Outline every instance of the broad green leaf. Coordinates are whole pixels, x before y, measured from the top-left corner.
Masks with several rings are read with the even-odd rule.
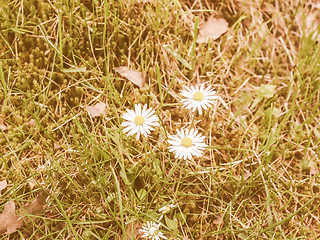
[[[160,163],[160,160],[156,158],[155,160],[154,158],[153,165],[153,166],[158,176],[162,176],[162,171]]]
[[[72,68],[66,69],[62,69],[62,72],[69,73],[81,72],[85,72],[86,71],[86,67],[81,67],[77,68]]]
[[[243,233],[241,233],[237,234],[238,237],[243,240],[248,239],[248,236],[247,235]]]
[[[146,197],[147,193],[148,192],[144,189],[139,189],[141,190],[136,191],[138,197],[141,201]]]
[[[250,108],[251,109],[252,109],[257,106],[259,102],[265,98],[270,98],[274,96],[275,92],[276,85],[270,85],[262,84],[256,91],[257,95],[255,99]]]
[[[166,216],[165,215],[165,220],[167,227],[171,229],[172,230],[177,230],[178,226],[177,222],[174,218],[173,220],[169,218]]]
[[[270,85],[262,84],[257,90],[257,96],[260,97],[270,98],[274,96],[276,87],[276,85]]]
[[[179,212],[176,214],[175,213],[175,218],[182,222],[182,223],[186,223],[186,217],[187,217],[185,213]]]
[[[281,114],[281,110],[279,108],[273,107],[268,108],[265,112],[265,115],[268,119],[272,117],[274,117],[278,118]]]
[[[125,171],[121,170],[120,171],[120,175],[122,179],[126,185],[130,185],[130,183],[129,179],[128,179],[126,174]]]
[[[320,138],[320,132],[315,126],[313,129],[314,133],[319,140]]]

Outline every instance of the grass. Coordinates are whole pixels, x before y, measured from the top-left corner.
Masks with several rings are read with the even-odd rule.
[[[10,199],[14,199],[17,208],[31,201],[43,191],[49,192],[44,210],[15,233],[8,235],[0,235],[1,239],[139,239],[139,230],[146,221],[155,221],[160,217],[157,210],[169,203],[179,204],[161,220],[161,230],[170,239],[319,239],[319,191],[320,93],[319,89],[320,47],[307,21],[311,13],[319,13],[319,8],[309,1],[244,1],[240,0],[212,1],[185,1],[159,0],[146,3],[131,1],[78,1],[5,0],[0,7],[0,111],[2,122],[0,136],[0,180],[8,181],[8,187],[1,192],[0,213]],[[194,126],[205,136],[209,145],[203,157],[189,162],[175,159],[168,151],[167,136],[180,128]],[[125,135],[121,128],[121,115],[136,103],[146,103],[156,111],[162,123],[149,138],[138,141]],[[184,110],[179,102],[179,92],[182,87],[201,83],[211,84],[218,92],[221,99],[216,107],[200,116]],[[207,44],[196,44],[195,35],[201,25],[211,14],[226,19],[229,24],[229,31],[218,39]],[[114,72],[116,66],[128,66],[143,72],[147,78],[146,86],[140,89]],[[105,114],[91,120],[85,107],[102,101],[107,104]]]

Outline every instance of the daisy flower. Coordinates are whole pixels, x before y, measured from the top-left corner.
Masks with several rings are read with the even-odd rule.
[[[170,205],[166,205],[158,210],[159,211],[161,215],[159,219],[157,220],[159,221],[163,218],[164,214],[168,213],[171,209],[177,207],[177,204],[168,204]]]
[[[165,237],[163,233],[159,231],[160,224],[156,224],[156,223],[151,221],[147,221],[147,224],[141,227],[143,228],[139,230],[142,232],[143,232],[142,238],[146,238],[149,239],[154,240],[167,239],[167,237]]]
[[[136,137],[137,141],[142,133],[146,138],[150,133],[154,126],[159,126],[158,120],[159,121],[158,117],[155,115],[155,111],[151,108],[147,109],[147,105],[145,104],[142,109],[141,104],[135,104],[134,106],[135,110],[133,110],[127,109],[127,112],[123,114],[122,118],[126,120],[120,125],[124,127],[123,132],[130,136],[137,134]]]
[[[198,86],[195,87],[191,86],[191,88],[187,87],[180,92],[180,93],[184,98],[181,99],[183,105],[186,109],[190,109],[194,112],[198,109],[199,114],[202,114],[202,109],[206,110],[209,107],[216,104],[218,97],[217,95],[216,97],[216,91],[209,86],[205,89],[204,85],[203,83],[200,87]]]
[[[176,207],[178,205],[176,204],[170,204],[168,205],[167,205],[163,207],[158,210],[161,214],[164,214],[170,211],[171,209]]]
[[[205,137],[200,134],[198,134],[198,131],[194,129],[188,130],[181,129],[180,132],[178,129],[176,135],[170,135],[168,141],[171,146],[168,147],[170,152],[174,152],[175,154],[175,158],[183,159],[187,159],[191,160],[193,156],[199,157],[202,155],[202,151],[204,150],[207,145],[203,142],[205,138]]]

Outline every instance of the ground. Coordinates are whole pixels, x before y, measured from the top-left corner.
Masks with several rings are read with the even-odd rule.
[[[320,46],[319,27],[320,5],[319,1],[241,0],[156,0],[152,1],[124,0],[60,0],[3,0],[0,6],[0,119],[0,214],[0,239],[141,239],[141,227],[148,221],[160,222],[160,230],[169,239],[316,239],[320,237],[319,223],[320,93]],[[168,137],[181,128],[195,128],[203,135],[208,146],[201,157],[190,160],[178,159],[168,150]],[[146,104],[155,111],[161,122],[148,137],[129,136],[122,131],[123,114],[137,103]],[[186,87],[203,84],[215,88],[219,97],[216,105],[200,114],[182,107],[180,91]],[[197,39],[206,22],[212,17],[227,22],[227,31],[216,38],[200,43]],[[120,65],[143,74],[145,82],[142,86],[129,80],[118,72]],[[24,215],[24,223],[4,217],[10,205],[15,207],[8,216]],[[159,220],[159,209],[169,204],[176,205]],[[95,115],[91,111],[99,102],[99,107]],[[17,227],[9,230],[8,225]]]

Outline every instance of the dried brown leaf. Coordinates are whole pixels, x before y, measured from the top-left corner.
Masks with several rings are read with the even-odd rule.
[[[320,36],[319,32],[318,27],[320,24],[320,20],[319,15],[320,11],[317,9],[313,10],[315,11],[309,11],[299,10],[295,19],[301,34],[305,31],[306,36],[307,35],[312,34],[311,37],[314,40],[320,41]]]
[[[38,212],[42,210],[45,204],[46,199],[48,195],[47,192],[44,191],[34,199],[31,203],[27,205],[22,209],[18,212],[21,212],[22,216],[25,213],[29,214],[33,214]]]
[[[223,217],[224,216],[221,215],[217,216],[217,217],[213,222],[213,224],[218,225],[223,223]]]
[[[32,179],[28,181],[28,186],[29,184],[30,189],[33,189],[37,184],[35,180],[33,179]]]
[[[59,144],[55,143],[54,142],[53,148],[55,151],[61,148],[61,146]]]
[[[136,0],[136,2],[141,3],[147,3],[152,1],[150,0]]]
[[[228,30],[228,24],[226,20],[222,18],[215,18],[211,16],[202,26],[199,31],[199,33],[196,42],[199,43],[207,43],[212,40],[216,40],[217,39]]]
[[[5,131],[9,130],[8,129],[8,128],[5,124],[3,118],[1,117],[3,117],[1,114],[0,119],[0,130]]]
[[[308,164],[307,167],[309,168],[311,176],[312,175],[316,175],[318,174],[317,163],[311,160]]]
[[[23,207],[18,211],[18,215],[15,211],[15,204],[13,200],[9,201],[4,208],[3,212],[0,215],[0,234],[4,233],[6,234],[10,234],[16,232],[17,230],[18,229],[22,227],[28,219],[28,215],[32,215],[42,210],[45,204],[45,201],[48,195],[44,190],[40,195],[29,204],[24,207]]]
[[[89,114],[92,118],[100,116],[105,110],[107,106],[105,103],[98,103],[93,106],[89,106],[88,105],[87,110]]]
[[[0,182],[0,197],[1,195],[1,191],[7,187],[7,181],[5,180],[1,181]]]
[[[312,39],[315,40],[320,41],[320,38],[318,29],[320,22],[320,20],[318,14],[320,13],[316,12],[313,12],[307,15],[305,20],[306,22],[306,30],[307,34],[312,34]]]
[[[141,88],[144,86],[145,82],[145,80],[142,73],[136,70],[131,70],[127,67],[122,66],[120,67],[116,67],[115,70],[117,72],[121,75],[126,78],[133,83]]]
[[[18,221],[19,216],[15,213],[15,204],[13,200],[10,200],[5,206],[3,211],[0,215],[0,233],[2,233],[6,230],[5,234],[10,234],[15,232],[18,228],[22,227],[23,223],[21,219],[19,220]]]
[[[33,128],[35,124],[35,120],[34,119],[30,119],[27,123],[28,127],[32,128],[32,126]]]

